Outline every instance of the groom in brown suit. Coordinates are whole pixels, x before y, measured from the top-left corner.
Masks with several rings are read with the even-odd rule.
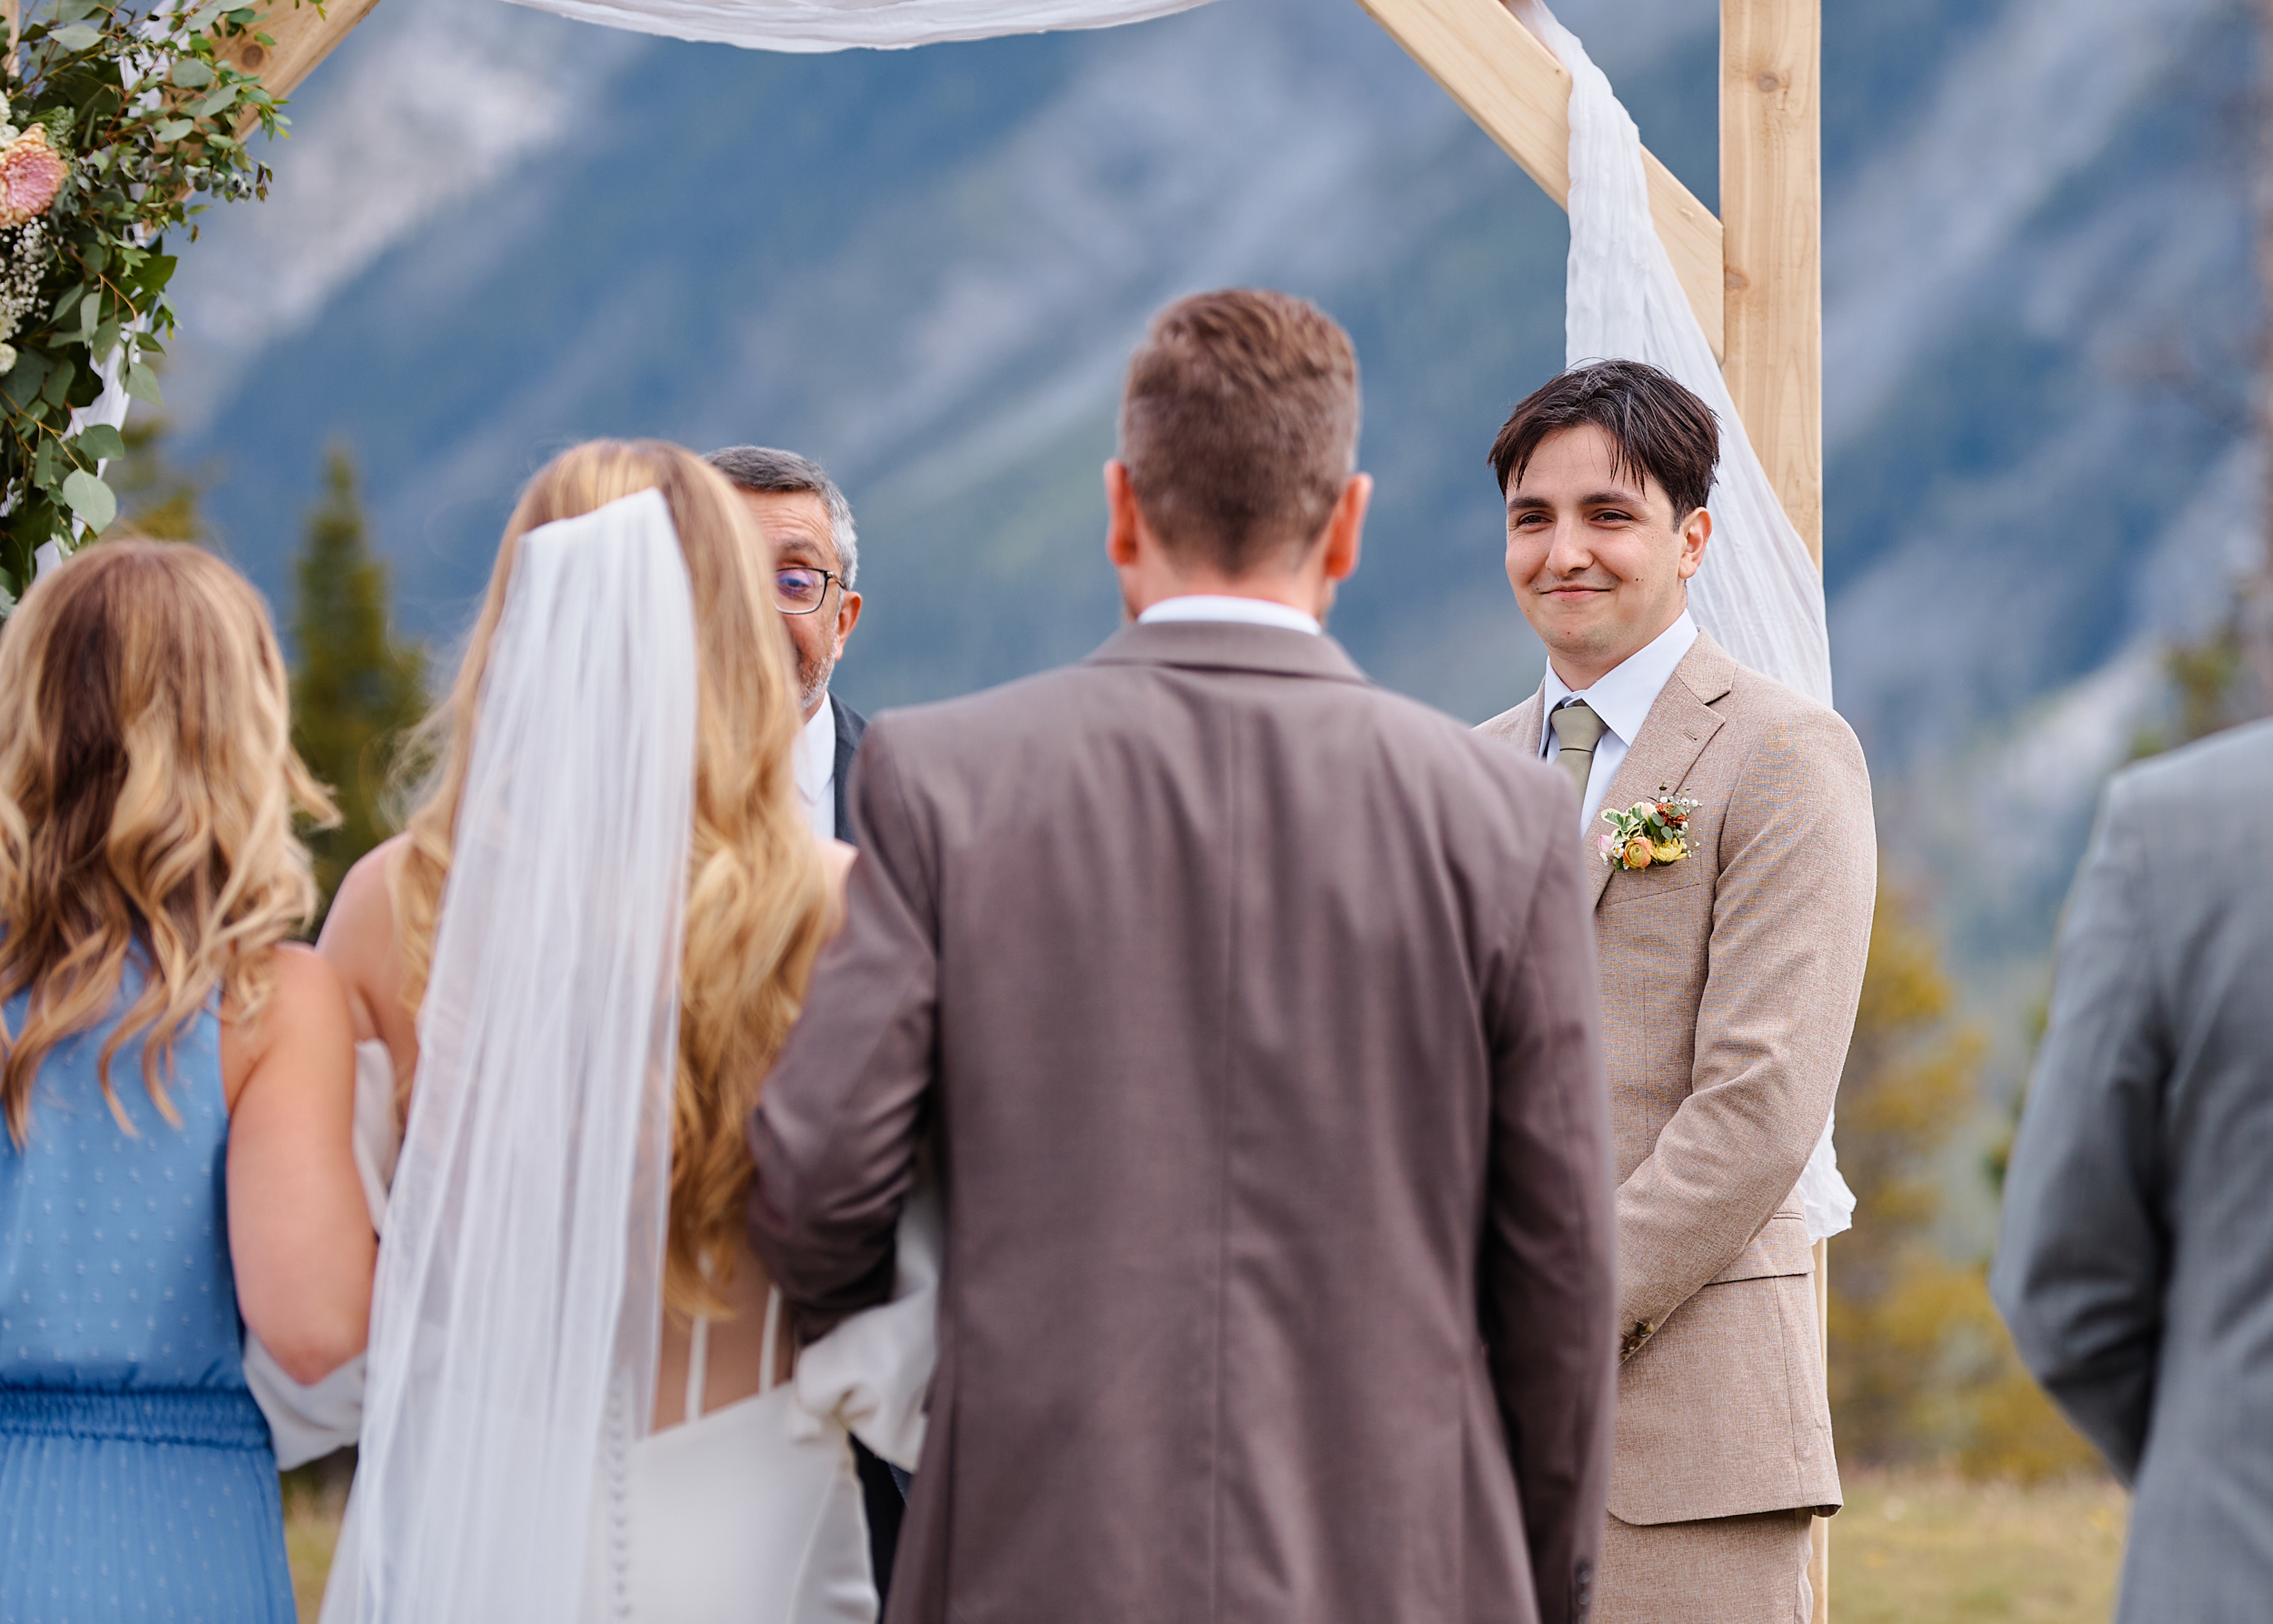
[[[1668,376],[1636,362],[1609,361],[1567,372],[1516,407],[1490,454],[1507,506],[1507,576],[1550,657],[1539,693],[1479,729],[1567,772],[1584,801],[1587,896],[1594,907],[1617,1162],[1621,1370],[1608,1521],[1597,1613],[1605,1624],[1807,1624],[1810,1517],[1839,1506],[1805,1221],[1793,1189],[1827,1121],[1859,995],[1875,894],[1875,837],[1869,781],[1856,737],[1837,714],[1735,663],[1688,617],[1686,589],[1708,545],[1717,427],[1707,406]],[[1695,799],[1677,837],[1634,849],[1598,814]]]
[[[1128,371],[1106,543],[1133,623],[1082,663],[956,702],[880,715],[866,736],[852,783],[861,847],[844,924],[753,1121],[752,1243],[798,1309],[823,1318],[881,1300],[892,1279],[894,1229],[924,1141],[935,1145],[946,1213],[939,1361],[887,1618],[896,1624],[1571,1624],[1587,1617],[1605,1503],[1614,1357],[1609,1142],[1597,1057],[1595,976],[1571,790],[1560,776],[1370,685],[1318,623],[1357,559],[1370,481],[1355,471],[1359,394],[1347,336],[1313,306],[1278,294],[1237,290],[1189,298],[1158,316]]]

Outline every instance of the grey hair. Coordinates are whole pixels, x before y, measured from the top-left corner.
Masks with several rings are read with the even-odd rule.
[[[831,542],[838,555],[845,589],[855,588],[857,567],[857,543],[852,510],[842,491],[818,464],[792,451],[743,445],[708,453],[703,459],[741,489],[771,494],[811,493],[821,497],[828,514]]]

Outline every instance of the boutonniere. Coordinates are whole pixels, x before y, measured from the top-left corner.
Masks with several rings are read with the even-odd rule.
[[[1692,797],[1674,794],[1667,787],[1661,786],[1655,799],[1637,802],[1624,810],[1605,809],[1599,816],[1613,832],[1597,836],[1597,848],[1604,861],[1617,867],[1634,870],[1677,863],[1689,856],[1686,825],[1699,803]]]

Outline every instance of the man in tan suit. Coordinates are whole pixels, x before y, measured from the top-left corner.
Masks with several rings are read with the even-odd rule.
[[[1355,471],[1357,375],[1346,335],[1315,308],[1282,295],[1241,291],[1190,298],[1161,314],[1130,366],[1107,546],[1134,621],[1083,663],[959,701],[880,715],[866,736],[852,783],[861,844],[846,919],[753,1122],[752,1243],[802,1314],[826,1318],[880,1300],[892,1279],[894,1228],[924,1140],[935,1145],[946,1213],[938,1365],[887,1618],[895,1624],[1572,1624],[1587,1617],[1605,1505],[1615,1353],[1609,1132],[1597,1059],[1595,975],[1570,789],[1558,775],[1370,685],[1318,626],[1337,582],[1355,568],[1369,482]]]
[[[1567,771],[1583,799],[1587,895],[1594,901],[1617,1168],[1621,1360],[1616,1447],[1597,1616],[1607,1624],[1807,1624],[1809,1520],[1839,1506],[1805,1221],[1792,1192],[1828,1118],[1859,995],[1875,893],[1876,848],[1869,782],[1857,740],[1837,715],[1735,663],[1688,617],[1686,583],[1701,564],[1713,528],[1706,505],[1717,456],[1717,426],[1702,401],[1656,368],[1621,360],[1567,372],[1516,407],[1491,453],[1507,510],[1507,576],[1550,657],[1540,692],[1478,730]],[[1638,849],[1599,817],[1639,805],[1658,819]]]

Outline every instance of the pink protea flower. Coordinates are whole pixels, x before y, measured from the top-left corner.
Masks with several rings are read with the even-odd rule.
[[[54,202],[68,175],[65,160],[52,147],[45,126],[35,125],[9,144],[0,155],[0,228],[17,226],[44,215]]]

